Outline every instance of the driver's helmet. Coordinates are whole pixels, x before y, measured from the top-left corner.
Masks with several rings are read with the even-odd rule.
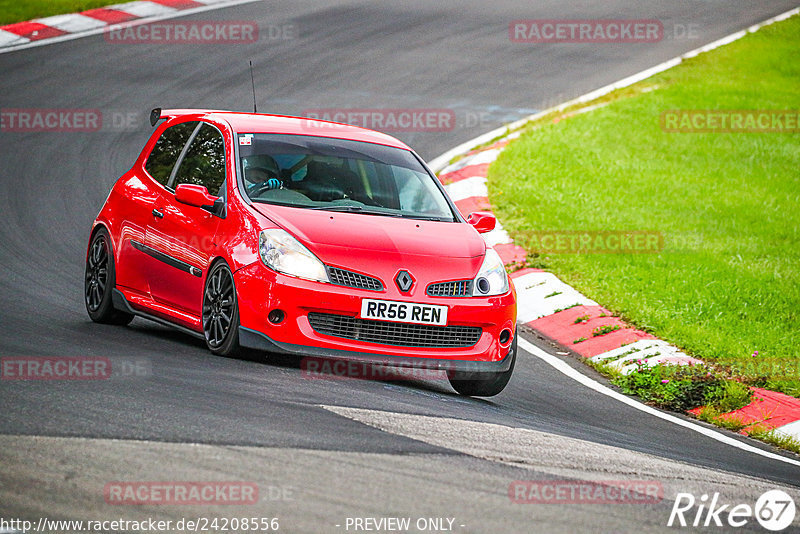
[[[280,180],[280,169],[275,159],[269,155],[263,154],[244,157],[242,158],[244,173],[244,177],[247,182],[254,184],[260,184],[274,178]]]

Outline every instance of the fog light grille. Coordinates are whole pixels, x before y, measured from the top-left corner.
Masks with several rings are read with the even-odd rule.
[[[435,283],[428,285],[426,293],[430,296],[439,297],[467,297],[472,295],[472,280],[463,280],[457,281]]]
[[[374,291],[381,291],[384,287],[379,279],[358,273],[334,267],[327,267],[329,278],[332,284],[349,287]]]

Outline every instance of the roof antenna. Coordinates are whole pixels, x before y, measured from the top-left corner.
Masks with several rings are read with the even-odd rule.
[[[249,61],[252,87],[253,95],[253,105],[254,113],[257,113],[256,98],[254,82],[253,68],[252,64],[252,60]]]

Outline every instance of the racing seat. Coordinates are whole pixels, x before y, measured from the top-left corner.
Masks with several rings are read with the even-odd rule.
[[[354,172],[344,168],[317,161],[310,161],[307,166],[307,172],[305,178],[298,184],[296,188],[303,191],[310,199],[317,201],[329,201],[347,198],[360,201],[366,196],[359,178]]]

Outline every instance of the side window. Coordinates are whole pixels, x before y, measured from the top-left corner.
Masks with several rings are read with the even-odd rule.
[[[166,187],[174,166],[179,156],[185,145],[198,123],[195,121],[183,123],[167,128],[161,135],[147,159],[145,166],[146,171],[157,181]]]
[[[195,184],[205,186],[211,195],[218,195],[226,177],[225,166],[225,154],[224,141],[220,132],[214,127],[204,123],[193,139],[178,169],[175,179],[175,187],[179,184]]]

